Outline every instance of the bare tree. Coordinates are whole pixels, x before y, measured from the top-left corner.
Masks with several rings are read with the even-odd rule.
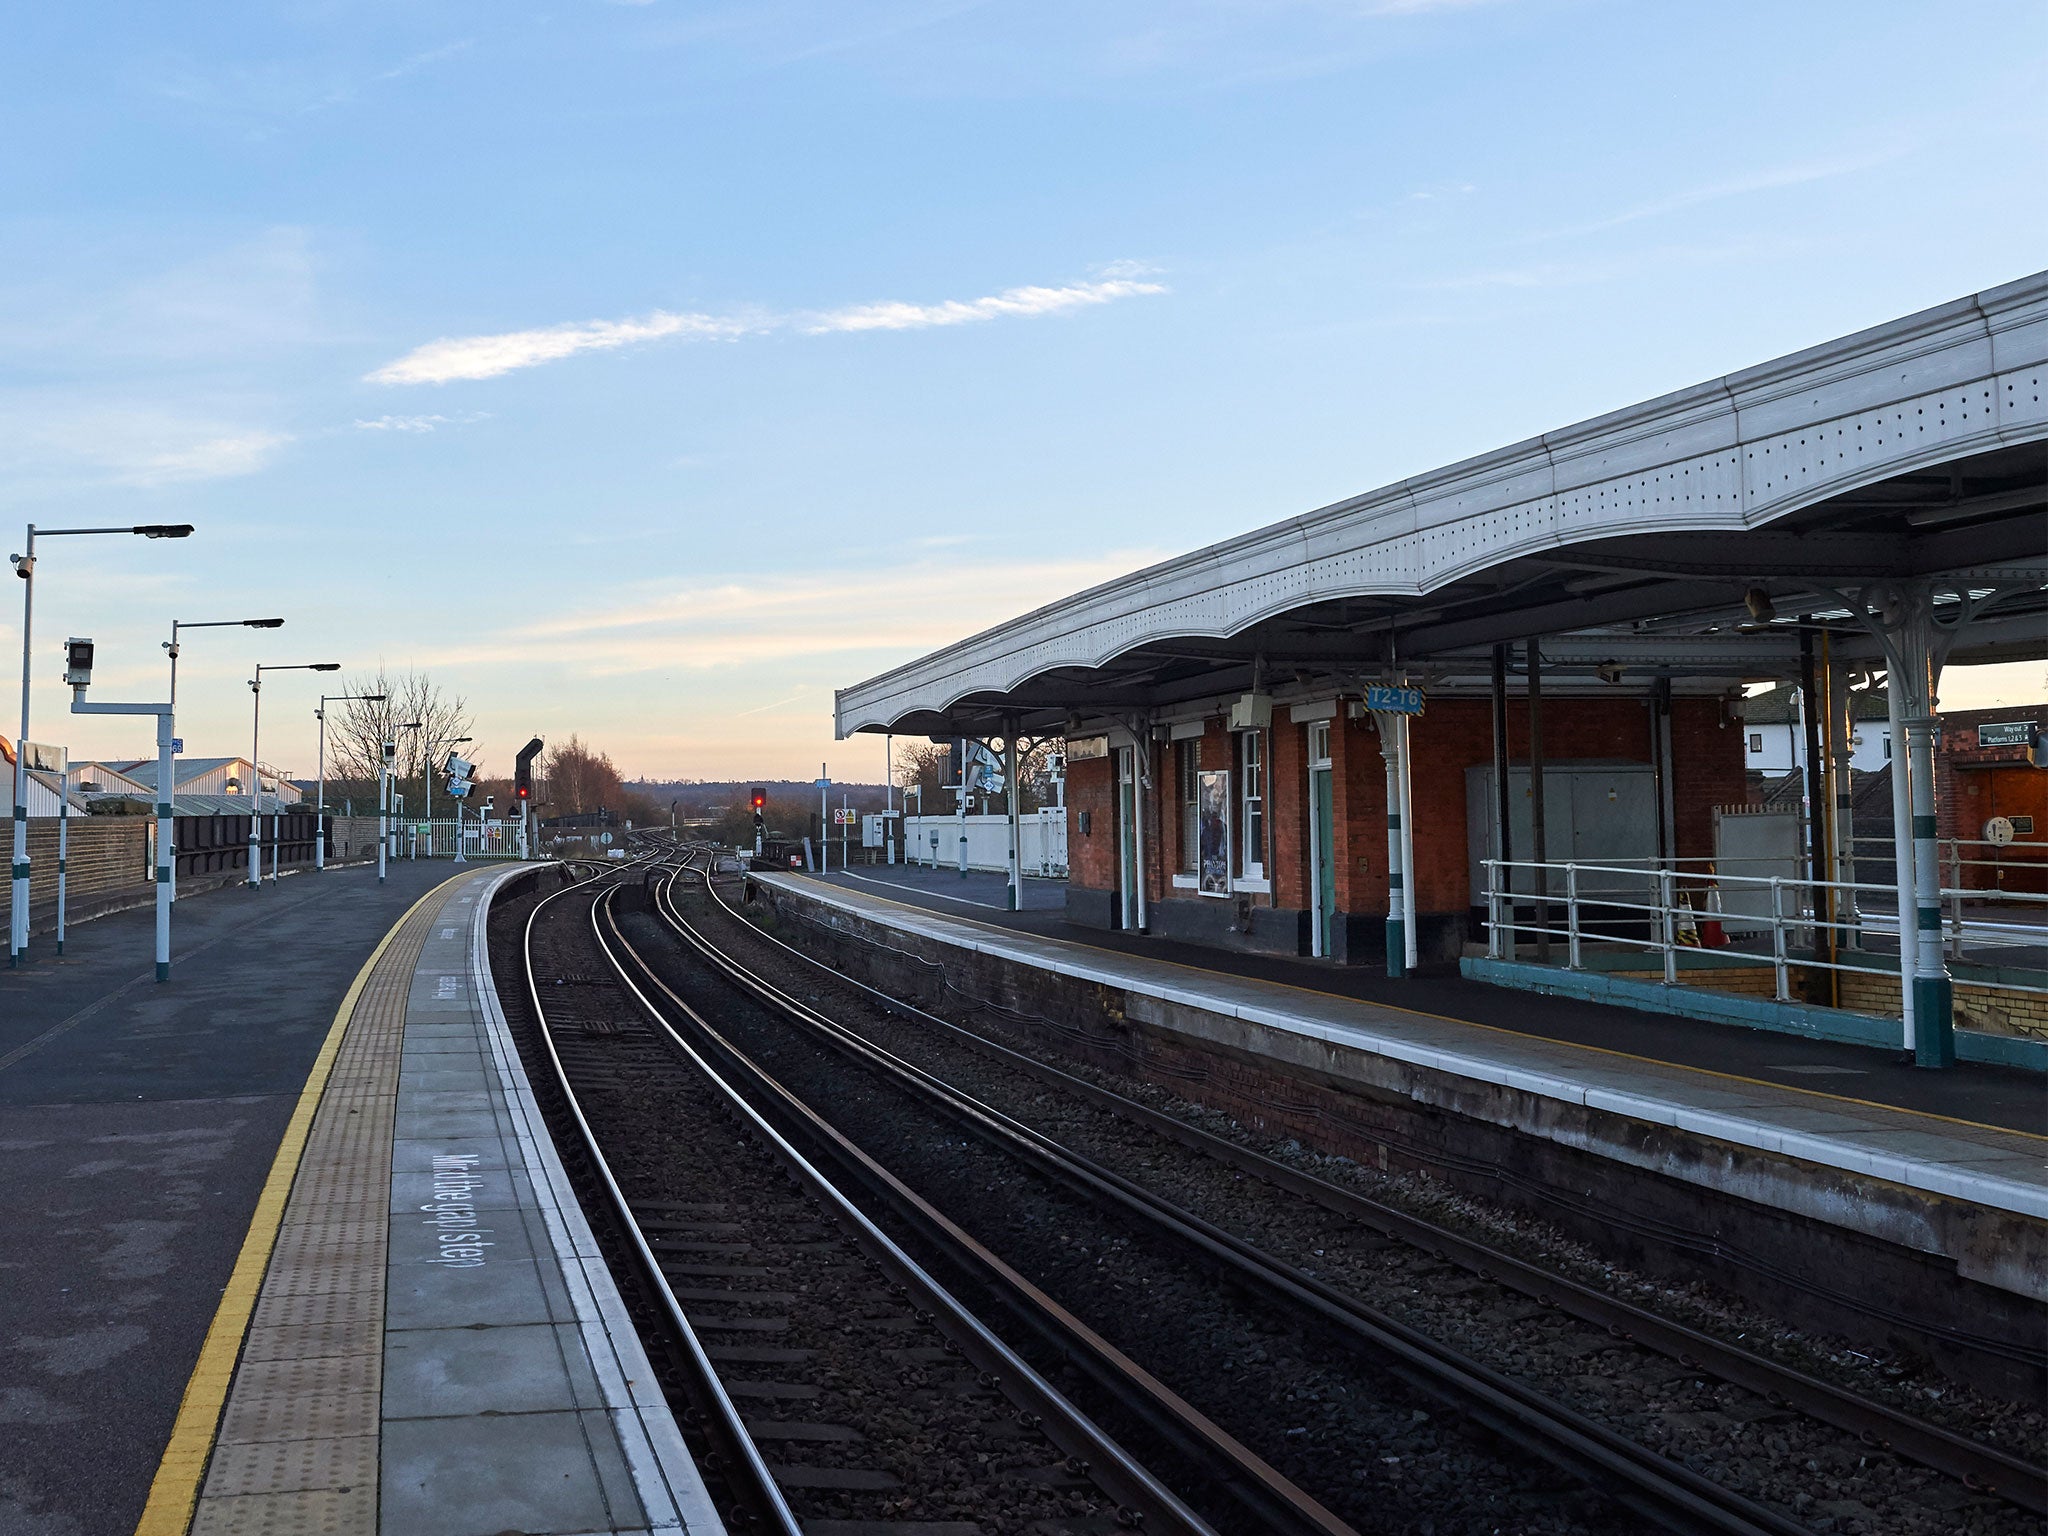
[[[381,702],[355,697],[330,708],[327,721],[330,778],[360,786],[374,796],[383,742],[393,739],[399,747],[394,769],[408,806],[423,806],[428,773],[437,771],[457,739],[471,735],[472,722],[465,698],[445,691],[429,674],[414,669],[392,674],[380,666],[376,672],[345,676],[341,691],[350,695],[383,696]],[[461,746],[459,753],[474,764],[481,756],[472,742]],[[398,729],[416,722],[418,729]]]
[[[906,791],[922,787],[919,802],[921,813],[950,814],[956,807],[948,786],[958,783],[958,766],[950,760],[950,744],[915,740],[897,748],[895,782]],[[1028,812],[1055,802],[1048,774],[1051,756],[1061,748],[1056,737],[1024,742],[1019,761],[1020,809]]]
[[[940,743],[912,741],[896,748],[895,781],[904,791],[919,790],[920,811],[935,812],[945,809],[950,802],[940,793],[945,783],[949,757],[948,748]]]
[[[547,750],[540,762],[540,793],[550,817],[609,811],[644,825],[656,819],[657,805],[643,792],[627,787],[609,756],[572,735],[567,742]]]

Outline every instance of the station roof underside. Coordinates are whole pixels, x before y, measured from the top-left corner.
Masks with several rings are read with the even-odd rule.
[[[2048,273],[2043,273],[1323,508],[1087,590],[837,693],[836,729],[935,735],[1041,733],[1260,688],[1280,695],[1349,694],[1401,667],[1429,681],[1484,677],[1494,643],[1539,640],[1546,677],[1672,678],[1676,687],[1786,678],[1798,672],[1800,621],[1827,626],[1837,661],[1881,670],[1882,649],[1854,615],[1904,583],[1935,582],[1938,614],[1960,612],[1967,594],[2000,594],[1958,637],[1950,661],[2029,660],[2048,650]],[[1777,621],[1760,624],[1745,598],[1767,593]]]

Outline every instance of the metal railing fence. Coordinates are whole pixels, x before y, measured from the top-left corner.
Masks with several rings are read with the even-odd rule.
[[[1567,969],[1583,969],[1589,943],[1658,954],[1666,983],[1676,984],[1683,956],[1688,966],[1773,967],[1775,998],[1790,1002],[1793,968],[1865,974],[1881,968],[1843,954],[1896,954],[1872,949],[1870,940],[1899,932],[1894,885],[1746,876],[1713,870],[1644,867],[1636,861],[1602,863],[1484,859],[1490,956],[1510,960],[1524,939],[1564,941]],[[2032,920],[1993,922],[1958,917],[1957,956],[1986,968],[1968,981],[1995,991],[2048,994],[2048,893],[2003,892],[2002,896]],[[1722,888],[1745,889],[1763,896],[1740,915],[1723,912]],[[1943,887],[1942,901],[1984,893]],[[1552,908],[1564,906],[1564,926],[1556,927]],[[1720,927],[1720,943],[1707,942],[1710,925]]]
[[[457,823],[453,818],[428,820],[409,819],[393,822],[393,856],[402,859],[453,858],[457,846]],[[519,821],[492,821],[481,825],[473,818],[465,818],[459,827],[462,852],[464,859],[516,859],[524,856],[521,845],[521,829]]]

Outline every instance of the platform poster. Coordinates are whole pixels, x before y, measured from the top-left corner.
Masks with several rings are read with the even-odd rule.
[[[1199,851],[1198,890],[1201,895],[1226,897],[1230,894],[1231,830],[1229,771],[1213,770],[1197,773],[1198,841]]]

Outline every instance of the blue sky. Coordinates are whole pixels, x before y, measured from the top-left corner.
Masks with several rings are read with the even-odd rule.
[[[490,765],[532,734],[593,738],[633,773],[879,772],[878,746],[830,743],[830,690],[1115,571],[2048,265],[2047,11],[2037,3],[1627,4],[1617,0],[923,3],[413,3],[18,7],[0,73],[0,479],[11,525],[191,520],[193,540],[52,543],[38,579],[37,731],[86,752],[147,751],[136,726],[63,720],[56,642],[92,633],[106,697],[152,693],[169,621],[283,613],[282,632],[199,636],[185,653],[181,733],[194,753],[242,746],[251,660],[426,666],[472,701]],[[310,772],[312,682],[277,681],[265,757]],[[2042,694],[2039,667],[1945,690],[1952,705]],[[19,646],[11,593],[0,648]]]

